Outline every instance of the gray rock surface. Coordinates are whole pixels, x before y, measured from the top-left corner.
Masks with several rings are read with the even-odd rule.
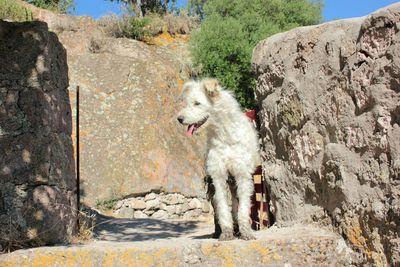
[[[0,20],[0,244],[4,250],[22,247],[66,242],[76,230],[76,185],[73,149],[71,137],[72,126],[68,92],[68,70],[65,50],[54,33],[49,32],[45,23],[40,22],[22,23],[8,23]]]
[[[177,38],[163,40],[160,36],[153,45],[124,38],[111,38],[104,35],[101,28],[92,20],[85,18],[69,18],[77,27],[57,32],[62,43],[67,49],[70,80],[69,90],[73,112],[75,116],[75,104],[76,86],[80,85],[80,137],[81,183],[82,201],[91,207],[98,201],[117,199],[153,191],[179,192],[192,196],[204,195],[203,184],[204,171],[203,162],[203,145],[198,144],[204,140],[200,137],[190,138],[186,137],[184,127],[178,125],[176,118],[178,97],[184,80],[188,78],[189,73],[186,68],[190,61],[187,41]]]
[[[329,225],[344,237],[358,255],[357,264],[369,263],[378,266],[395,265],[399,263],[400,239],[400,44],[400,4],[395,4],[365,17],[335,21],[315,26],[298,28],[291,31],[275,35],[259,43],[253,53],[253,65],[258,77],[256,95],[260,109],[261,135],[265,153],[264,165],[271,201],[272,210],[277,225],[317,222],[318,224]]]
[[[256,233],[257,240],[248,241],[238,240],[223,242],[210,238],[214,229],[213,225],[197,222],[162,221],[154,219],[120,220],[114,221],[107,220],[99,226],[97,237],[98,241],[83,245],[48,247],[17,251],[0,257],[0,266],[34,266],[38,263],[49,267],[74,265],[79,266],[169,266],[194,266],[198,267],[209,266],[252,266],[257,267],[280,266],[348,266],[351,261],[351,252],[338,235],[325,230],[309,227],[297,227],[282,229],[270,229]]]
[[[81,199],[84,204],[93,207],[96,203],[118,199],[153,191],[179,192],[192,196],[205,196],[204,190],[199,190],[203,185],[204,170],[203,163],[204,145],[198,145],[205,140],[199,136],[195,138],[187,138],[184,127],[178,125],[176,118],[177,102],[183,83],[191,74],[188,36],[177,36],[163,35],[149,39],[148,43],[124,38],[113,38],[106,35],[106,30],[90,17],[73,17],[59,14],[29,6],[36,18],[47,22],[50,28],[56,32],[61,42],[66,49],[70,82],[69,90],[73,117],[73,135],[75,140],[77,126],[75,125],[76,103],[76,87],[80,85],[80,163]]]

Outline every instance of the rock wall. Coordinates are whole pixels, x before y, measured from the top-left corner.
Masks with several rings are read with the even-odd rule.
[[[68,70],[65,50],[54,33],[49,32],[45,23],[40,22],[24,23],[11,23],[0,21],[0,214],[0,244],[4,250],[18,248],[28,245],[40,245],[64,242],[74,233],[76,224],[76,186],[74,158],[71,137],[72,125],[68,91]]]
[[[185,130],[177,124],[176,117],[177,109],[176,104],[183,80],[188,78],[190,64],[187,40],[186,36],[176,37],[164,35],[151,40],[147,43],[123,38],[112,38],[105,35],[97,23],[88,17],[76,17],[60,16],[59,20],[54,19],[54,15],[41,12],[41,19],[48,21],[53,29],[58,35],[67,52],[70,82],[69,90],[74,120],[76,112],[76,87],[80,85],[80,132],[80,163],[81,201],[92,207],[98,202],[128,197],[152,191],[178,192],[188,196],[206,196],[203,187],[203,146],[198,145],[202,138],[189,138],[185,136]],[[75,124],[73,135],[76,136]]]
[[[136,218],[141,219],[145,218],[164,219],[180,219],[189,220],[196,219],[200,217],[210,217],[211,215],[210,203],[206,200],[193,197],[187,197],[178,193],[162,193],[158,194],[153,192],[142,196],[129,198],[116,202],[113,208],[113,216],[124,218]]]
[[[400,261],[400,97],[400,4],[395,4],[365,17],[335,21],[315,26],[298,28],[288,32],[275,35],[259,43],[253,53],[253,65],[258,77],[256,95],[260,109],[261,133],[265,154],[264,166],[270,193],[272,212],[278,225],[313,222],[330,226],[341,234],[359,256],[358,264],[368,262],[378,266],[397,265]]]

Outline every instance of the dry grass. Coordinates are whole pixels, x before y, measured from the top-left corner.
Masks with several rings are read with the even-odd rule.
[[[156,14],[151,14],[147,17],[150,19],[150,23],[145,27],[154,35],[156,35],[164,33],[168,33],[173,35],[178,34],[189,34],[198,27],[200,22],[198,17],[187,16],[187,13],[182,12],[178,15],[170,14],[170,13],[163,16]]]
[[[104,33],[109,36],[114,37],[126,37],[141,40],[145,39],[147,37],[151,37],[166,33],[173,35],[180,34],[190,34],[194,29],[198,28],[200,21],[198,17],[192,17],[182,11],[179,15],[167,14],[162,16],[158,14],[150,14],[143,18],[138,18],[127,16],[120,17],[113,15],[104,16],[98,20],[98,25],[102,27]]]
[[[97,22],[98,24],[102,29],[105,34],[106,35],[112,37],[121,37],[122,31],[121,25],[122,21],[122,18],[114,14],[110,14],[112,15],[107,15],[100,18]]]
[[[93,241],[94,233],[94,229],[96,225],[96,213],[92,210],[89,208],[83,207],[79,213],[79,223],[77,232],[69,241],[69,243],[74,244],[78,244],[87,243]]]

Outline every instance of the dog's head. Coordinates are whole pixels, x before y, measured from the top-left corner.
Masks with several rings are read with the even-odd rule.
[[[190,81],[185,83],[183,87],[183,91],[181,95],[181,101],[183,101],[184,108],[179,112],[177,119],[180,123],[187,126],[187,135],[192,136],[194,132],[198,131],[200,127],[204,128],[207,124],[207,121],[210,117],[214,102],[218,99],[221,91],[221,87],[216,79],[205,79],[200,81]]]

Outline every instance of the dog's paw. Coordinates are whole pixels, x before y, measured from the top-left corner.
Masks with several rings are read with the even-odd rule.
[[[234,240],[235,238],[232,232],[222,232],[220,236],[219,237],[219,241],[227,241]]]
[[[241,231],[240,236],[239,238],[243,240],[256,240],[255,236],[249,231],[244,231],[246,232],[242,232]]]

